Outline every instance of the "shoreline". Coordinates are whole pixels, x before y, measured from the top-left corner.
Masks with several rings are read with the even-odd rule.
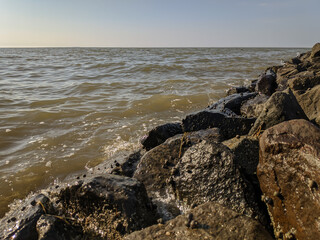
[[[25,236],[26,232],[30,235],[30,239],[49,239],[49,236],[65,236],[61,239],[105,238],[112,239],[143,239],[146,235],[154,239],[173,239],[179,232],[179,237],[185,237],[187,233],[192,235],[194,240],[206,235],[214,237],[217,233],[212,230],[215,223],[201,214],[204,206],[216,214],[218,220],[230,222],[239,215],[239,222],[232,224],[227,228],[220,228],[225,237],[236,237],[229,230],[234,226],[241,236],[252,238],[267,239],[274,237],[288,239],[292,237],[310,239],[320,234],[314,230],[306,232],[318,223],[316,219],[303,225],[304,229],[296,222],[287,219],[282,208],[283,202],[293,205],[299,203],[289,201],[290,192],[279,191],[288,188],[285,182],[272,181],[271,173],[265,170],[280,160],[274,158],[280,154],[287,156],[298,156],[305,161],[305,165],[311,168],[312,176],[305,177],[303,184],[310,190],[312,194],[317,194],[319,179],[312,173],[317,171],[309,164],[311,160],[305,157],[298,150],[302,148],[299,138],[306,140],[309,136],[299,136],[299,128],[314,129],[315,136],[310,140],[309,146],[314,150],[307,153],[316,160],[320,150],[314,139],[320,139],[318,132],[320,122],[319,111],[320,59],[320,44],[316,44],[311,51],[290,60],[282,66],[270,67],[259,78],[248,86],[232,88],[227,96],[203,110],[185,117],[181,122],[161,125],[152,130],[142,141],[144,148],[128,156],[120,156],[111,163],[103,163],[85,174],[70,177],[58,185],[54,185],[28,196],[22,202],[11,205],[11,209],[1,221],[2,238],[6,239],[12,236]],[[283,139],[272,145],[281,129],[286,129],[281,135],[297,135],[297,142],[291,146],[291,142],[283,146]],[[229,212],[234,218],[224,219],[220,212]],[[246,222],[251,227],[249,232],[240,227]],[[319,202],[309,199],[312,206],[318,206]],[[271,190],[265,185],[267,181],[270,186],[279,185]],[[298,215],[300,220],[305,217],[303,210]],[[268,136],[272,133],[275,137],[270,140]],[[292,155],[292,149],[299,152]],[[169,229],[169,223],[176,227]],[[270,217],[274,227],[270,227]],[[186,223],[181,224],[184,220],[187,215]]]

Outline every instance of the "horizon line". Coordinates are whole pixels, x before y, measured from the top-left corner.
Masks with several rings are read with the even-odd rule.
[[[1,49],[8,48],[138,48],[142,49],[159,48],[303,48],[307,49],[309,48],[311,49],[313,47],[297,46],[284,47],[282,46],[233,46],[179,46],[153,46],[149,47],[143,46],[0,46]]]

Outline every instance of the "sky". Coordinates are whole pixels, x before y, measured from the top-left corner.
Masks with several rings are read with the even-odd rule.
[[[316,42],[320,42],[320,0],[0,0],[0,47],[312,47]]]

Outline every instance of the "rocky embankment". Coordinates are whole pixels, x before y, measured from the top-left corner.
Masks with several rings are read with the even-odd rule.
[[[60,184],[51,186],[37,193],[31,194],[23,200],[15,202],[0,223],[0,239],[45,240],[88,239],[243,239],[320,239],[320,80],[320,44],[318,43],[308,52],[292,59],[281,66],[270,67],[249,85],[230,89],[226,97],[203,110],[185,117],[181,122],[162,125],[153,129],[142,140],[143,149],[126,156],[118,156],[111,162],[105,162],[85,173],[69,177]]]

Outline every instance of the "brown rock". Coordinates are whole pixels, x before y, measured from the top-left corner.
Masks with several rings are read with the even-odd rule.
[[[162,225],[154,225],[143,230],[132,233],[125,238],[127,240],[149,240],[153,239],[162,240],[169,240],[184,239],[188,240],[211,239],[255,239],[273,239],[267,231],[263,227],[263,226],[256,221],[241,214],[237,213],[218,204],[210,202],[199,206],[191,211],[193,218],[194,225],[193,228],[186,226],[186,221],[188,221],[187,215],[182,215],[175,218]]]
[[[319,126],[320,126],[320,84],[316,86],[304,92],[305,91],[295,91],[293,92],[299,104],[309,119],[311,121],[315,123]]]
[[[284,121],[295,119],[308,119],[298,103],[295,97],[290,89],[286,91],[282,92],[277,92],[272,95],[265,104],[263,110],[255,122],[252,128],[249,133],[249,135],[253,135],[259,133],[260,130],[263,130],[273,126]]]
[[[320,56],[320,43],[316,43],[313,47],[311,51],[311,55],[310,57],[312,61],[318,60],[318,59]]]
[[[266,130],[262,135],[260,139],[260,160],[257,172],[262,192],[264,193],[263,198],[267,204],[269,213],[272,220],[276,236],[286,239],[320,239],[320,193],[318,188],[320,181],[320,129],[308,121],[300,119],[284,122]]]

